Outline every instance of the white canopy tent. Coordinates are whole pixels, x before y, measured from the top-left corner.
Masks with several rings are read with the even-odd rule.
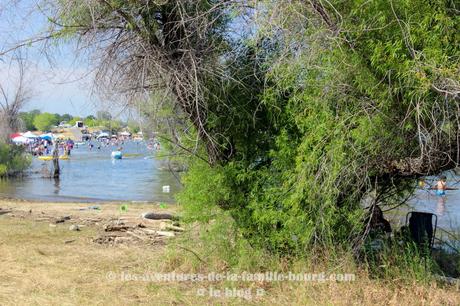
[[[110,138],[110,135],[108,133],[102,132],[96,137],[97,139],[102,138]]]
[[[19,136],[14,138],[13,137],[12,141],[17,144],[26,144],[32,142],[31,138],[28,138],[23,136]]]
[[[29,131],[27,132],[22,135],[22,136],[26,138],[35,139],[33,138],[37,138],[40,137],[36,135]]]

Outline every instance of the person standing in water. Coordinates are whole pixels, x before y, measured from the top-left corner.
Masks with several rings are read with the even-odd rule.
[[[439,179],[436,184],[431,188],[436,190],[436,195],[440,196],[444,196],[446,195],[445,191],[448,190],[458,190],[458,188],[454,188],[450,187],[447,186],[447,178],[445,175],[441,175],[439,178]]]

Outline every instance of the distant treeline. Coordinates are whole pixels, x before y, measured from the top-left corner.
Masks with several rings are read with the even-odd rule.
[[[19,116],[23,124],[23,129],[31,131],[39,130],[42,131],[49,131],[52,127],[60,125],[62,122],[73,126],[78,121],[82,121],[86,127],[99,127],[104,130],[109,130],[116,132],[124,128],[128,128],[131,132],[136,133],[139,131],[139,127],[137,123],[133,121],[124,122],[124,121],[114,119],[110,113],[105,111],[99,111],[94,115],[90,115],[85,117],[75,116],[68,114],[63,114],[42,112],[36,109],[28,112],[21,112]]]

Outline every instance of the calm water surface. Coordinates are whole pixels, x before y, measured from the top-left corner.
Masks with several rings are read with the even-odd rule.
[[[396,210],[387,213],[390,218],[399,226],[404,225],[407,212],[412,211],[419,211],[432,213],[437,215],[438,219],[438,226],[444,230],[459,232],[460,230],[460,190],[448,190],[445,197],[436,196],[434,190],[422,189],[417,189],[412,199],[405,205]],[[448,186],[460,188],[460,177],[450,172],[445,174],[448,179]],[[436,178],[428,178],[427,185],[433,186],[436,182]]]
[[[123,145],[124,158],[120,160],[112,160],[110,155],[115,146],[103,146],[98,150],[98,142],[92,142],[96,145],[91,151],[87,145],[82,145],[73,149],[70,160],[60,160],[61,174],[60,181],[43,177],[43,172],[52,168],[50,161],[40,161],[34,157],[30,173],[26,178],[4,180],[0,180],[0,196],[13,197],[34,200],[57,201],[113,201],[117,200],[130,201],[155,201],[174,202],[173,195],[181,188],[179,183],[172,173],[166,170],[160,170],[164,162],[155,157],[155,154],[161,155],[161,151],[156,153],[148,150],[144,142],[128,142]],[[170,186],[171,193],[163,193],[162,188],[165,184]]]

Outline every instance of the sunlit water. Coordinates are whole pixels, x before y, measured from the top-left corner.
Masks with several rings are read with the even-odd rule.
[[[161,151],[155,152],[148,150],[143,142],[130,142],[123,144],[124,159],[118,160],[111,160],[111,152],[117,148],[113,146],[101,146],[101,149],[97,149],[98,143],[94,142],[95,146],[91,151],[88,145],[83,145],[75,148],[72,152],[70,160],[60,160],[61,175],[59,180],[43,178],[43,170],[52,168],[50,161],[40,161],[34,157],[30,173],[26,177],[19,179],[0,180],[0,196],[20,198],[34,200],[57,201],[152,201],[173,202],[175,193],[179,190],[180,184],[172,173],[166,170],[161,170],[164,162],[156,158],[155,154],[161,155]],[[164,193],[162,186],[170,185],[170,193]]]

